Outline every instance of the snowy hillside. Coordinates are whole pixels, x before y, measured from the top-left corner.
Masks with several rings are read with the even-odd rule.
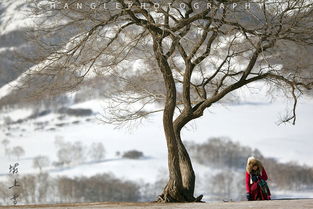
[[[167,177],[167,159],[166,148],[161,121],[161,114],[156,115],[135,129],[117,129],[101,122],[102,101],[95,100],[79,104],[72,105],[71,108],[89,108],[93,111],[92,115],[85,117],[76,117],[51,112],[30,120],[33,111],[29,109],[9,110],[1,112],[1,119],[10,119],[11,125],[4,124],[5,120],[1,120],[1,129],[0,138],[10,140],[9,147],[22,146],[26,154],[19,159],[13,156],[8,157],[5,153],[3,144],[0,150],[0,175],[3,180],[7,177],[9,165],[18,161],[20,173],[24,174],[39,173],[38,168],[33,168],[33,159],[37,156],[47,156],[51,162],[57,161],[57,151],[56,140],[61,138],[67,142],[80,142],[86,147],[97,141],[104,145],[106,152],[105,159],[98,161],[89,161],[59,168],[51,165],[42,169],[54,176],[90,176],[102,173],[112,173],[118,178],[140,182],[153,183],[159,179]],[[312,142],[311,137],[313,133],[309,127],[312,122],[312,101],[309,100],[299,105],[298,115],[299,119],[296,126],[283,125],[278,127],[275,123],[278,113],[282,108],[282,104],[238,105],[226,107],[216,106],[201,119],[184,131],[183,138],[188,141],[202,142],[213,136],[227,136],[246,145],[257,148],[268,157],[274,157],[284,162],[289,161],[296,161],[302,164],[313,165],[311,150]],[[209,177],[221,171],[194,162],[194,167],[196,172],[198,189],[196,192],[202,193],[206,192],[203,182]],[[134,149],[144,152],[144,157],[137,160],[120,158],[122,153]],[[249,131],[245,130],[249,126]]]
[[[35,41],[33,37],[35,35],[39,39],[44,39],[52,44],[56,44],[62,41],[67,40],[75,33],[73,30],[64,29],[59,31],[62,35],[62,37],[50,37],[42,33],[35,32],[34,30],[40,18],[34,18],[32,13],[33,1],[21,0],[17,1],[13,0],[1,0],[0,3],[0,87],[14,80],[31,67],[37,64],[40,59],[44,60],[49,55],[49,50],[46,50],[39,46],[43,44]],[[2,94],[0,91],[0,98]]]
[[[16,30],[19,29],[31,26],[32,23],[29,18],[29,13],[28,15],[29,10],[27,10],[28,6],[27,5],[27,1],[23,0],[22,1],[2,0],[1,3],[1,20],[0,31],[0,35],[6,34]]]
[[[28,45],[29,41],[27,37],[26,31],[30,28],[31,23],[28,12],[26,2],[25,0],[20,1],[4,0],[0,2],[0,67],[0,86],[2,86],[8,82],[13,80],[16,78],[25,70],[30,66],[26,63],[22,65],[17,64],[16,52],[22,52],[27,46],[29,50],[33,49]]]
[[[20,145],[25,148],[26,152],[25,158],[30,158],[39,155],[47,155],[54,160],[55,158],[54,142],[56,137],[61,136],[67,141],[80,141],[84,144],[90,144],[93,142],[102,142],[107,150],[107,158],[113,159],[117,151],[122,152],[133,149],[142,150],[146,156],[155,159],[166,160],[166,149],[161,120],[161,114],[156,115],[141,125],[132,129],[125,128],[121,129],[116,129],[112,126],[105,124],[101,121],[102,101],[97,100],[71,106],[73,108],[91,108],[94,114],[87,117],[79,118],[71,116],[60,117],[60,114],[52,113],[34,119],[30,119],[19,123],[14,123],[8,127],[1,119],[1,139],[7,138],[13,145]],[[280,104],[264,105],[241,105],[225,107],[221,106],[212,108],[211,112],[207,112],[204,118],[197,121],[190,126],[184,131],[183,136],[184,140],[189,140],[197,142],[205,141],[210,137],[224,136],[254,148],[258,148],[266,156],[276,158],[283,162],[292,161],[296,161],[301,164],[313,165],[310,147],[312,140],[313,130],[309,128],[312,121],[313,111],[311,107],[313,102],[309,100],[299,105],[298,114],[298,122],[296,126],[286,125],[277,126],[275,123],[278,119],[278,115],[284,106]],[[2,111],[1,116],[2,120],[9,117],[12,122],[27,118],[32,114],[32,110],[28,109]],[[2,166],[0,173],[6,173],[6,166]],[[4,154],[4,150],[0,149],[2,157]],[[245,130],[248,125],[250,125],[249,130]],[[47,150],[42,149],[47,146]],[[167,163],[163,163],[165,168]],[[253,123],[253,127],[249,124]]]

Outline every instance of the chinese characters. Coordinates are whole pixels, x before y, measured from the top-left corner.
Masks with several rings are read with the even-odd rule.
[[[18,204],[17,203],[17,199],[19,196],[19,194],[17,192],[17,188],[20,187],[20,186],[16,178],[14,178],[14,182],[12,186],[9,187],[9,189],[13,191],[13,197],[10,199],[12,200],[14,205]],[[13,175],[15,177],[18,173],[19,172],[18,169],[19,164],[17,163],[16,163],[12,166],[11,164],[9,167],[9,173]]]

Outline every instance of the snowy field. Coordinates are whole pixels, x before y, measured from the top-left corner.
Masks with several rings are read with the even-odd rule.
[[[2,124],[0,138],[10,140],[10,146],[22,146],[26,154],[19,160],[20,166],[20,172],[24,174],[37,172],[32,166],[32,159],[39,155],[46,155],[53,161],[57,160],[55,142],[58,137],[62,137],[66,141],[74,142],[78,141],[87,146],[94,142],[102,142],[106,150],[106,159],[100,162],[91,162],[65,169],[46,168],[54,175],[78,176],[82,175],[89,176],[108,171],[121,178],[149,182],[153,182],[159,177],[166,174],[167,162],[166,146],[161,121],[161,114],[157,114],[135,128],[127,128],[115,129],[112,125],[102,124],[101,115],[94,115],[87,118],[77,118],[68,116],[60,121],[56,114],[52,113],[42,117],[19,124],[13,125],[9,131]],[[193,141],[198,143],[206,141],[209,137],[227,137],[244,145],[259,149],[267,157],[275,157],[281,162],[293,161],[302,164],[313,166],[311,148],[313,144],[313,131],[311,127],[313,120],[313,101],[307,100],[299,104],[297,124],[293,126],[288,124],[277,126],[279,114],[285,111],[285,106],[279,103],[269,104],[253,104],[225,106],[215,106],[206,112],[205,116],[186,128],[183,133],[183,139],[187,141]],[[8,172],[8,166],[17,160],[11,159],[4,155],[4,148],[1,144],[0,155],[0,175],[5,176]],[[118,152],[122,153],[134,149],[144,152],[145,158],[138,160],[123,159],[115,155]],[[15,121],[29,116],[33,111],[27,110],[17,110],[0,114],[4,117],[9,115]],[[98,101],[92,101],[82,104],[77,104],[73,107],[91,108],[96,112],[101,112],[102,102]],[[207,168],[197,164],[195,168],[196,172],[205,173]],[[34,124],[40,122],[47,122],[43,130],[38,130]],[[58,127],[54,130],[50,129],[60,122],[66,124],[62,127]],[[7,132],[11,132],[9,136],[4,136]]]

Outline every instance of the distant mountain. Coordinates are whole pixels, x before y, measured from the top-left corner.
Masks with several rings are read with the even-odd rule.
[[[43,60],[49,55],[49,50],[40,48],[38,42],[35,42],[33,36],[35,32],[33,32],[35,24],[31,18],[29,6],[27,1],[1,0],[0,5],[0,87],[17,78],[28,69],[39,62],[39,60]],[[62,41],[68,40],[73,34],[77,33],[77,30],[65,27],[64,31],[62,30],[58,31],[61,35],[56,33],[49,37],[42,33],[36,33],[37,39],[48,41],[53,45],[56,45]],[[29,61],[29,58],[36,58],[36,61],[34,60]]]
[[[31,66],[30,63],[18,64],[17,53],[22,52],[24,47],[27,46],[28,42],[26,35],[27,28],[21,28],[20,25],[22,22],[23,16],[21,12],[25,6],[25,1],[19,1],[5,0],[0,2],[0,87],[11,81],[15,79],[23,72]],[[15,15],[19,13],[20,12],[20,15]]]

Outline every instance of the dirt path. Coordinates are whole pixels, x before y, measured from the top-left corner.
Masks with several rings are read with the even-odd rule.
[[[250,202],[246,201],[241,202],[217,203],[196,203],[178,204],[174,203],[168,204],[146,203],[91,203],[70,204],[48,205],[27,205],[29,206],[22,205],[13,207],[7,206],[0,206],[0,209],[13,208],[17,208],[30,209],[34,208],[49,209],[81,209],[85,208],[92,209],[151,209],[313,209],[313,199],[305,199],[303,200],[283,200],[261,201]]]

